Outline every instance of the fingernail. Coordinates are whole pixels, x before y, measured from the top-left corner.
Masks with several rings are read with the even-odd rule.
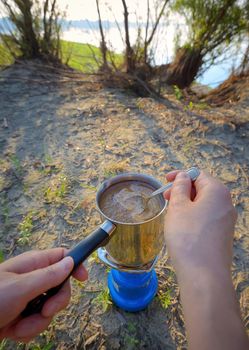
[[[185,172],[181,172],[177,174],[176,178],[179,179],[185,179],[189,178],[189,175]]]
[[[66,271],[68,271],[68,272],[72,270],[73,266],[73,262],[72,258],[68,256],[69,257],[65,257],[58,263],[60,267]]]

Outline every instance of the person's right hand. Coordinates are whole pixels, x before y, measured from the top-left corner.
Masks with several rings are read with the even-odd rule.
[[[165,229],[166,243],[175,268],[179,287],[185,322],[189,350],[224,350],[247,350],[249,345],[245,330],[242,321],[231,276],[232,250],[232,245],[236,215],[228,189],[220,182],[203,171],[192,185],[189,176],[185,173],[174,172],[167,175],[167,179],[174,182],[171,190],[164,194],[165,198],[170,200],[166,217],[166,225]]]
[[[174,181],[172,188],[163,194],[169,202],[166,216],[165,231],[166,244],[179,278],[184,271],[190,272],[193,269],[198,268],[211,271],[212,272],[222,270],[230,271],[232,259],[232,243],[235,223],[237,215],[232,203],[229,191],[221,182],[204,172],[201,173],[195,182],[191,185],[191,178],[184,172],[174,171],[166,175],[167,181]]]

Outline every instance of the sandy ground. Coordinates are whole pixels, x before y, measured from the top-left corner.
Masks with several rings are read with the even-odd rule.
[[[0,249],[5,259],[31,249],[41,249],[60,246],[70,247],[92,231],[100,221],[94,202],[96,189],[103,180],[119,172],[132,171],[151,174],[163,182],[167,171],[177,168],[186,168],[195,165],[206,169],[226,183],[231,190],[234,203],[238,212],[238,220],[234,242],[233,279],[241,307],[244,323],[249,329],[249,177],[249,96],[239,103],[224,108],[207,108],[200,110],[195,106],[190,108],[175,99],[174,95],[169,95],[167,101],[160,103],[148,98],[139,98],[121,91],[108,88],[103,89],[96,83],[81,83],[54,75],[49,76],[38,67],[28,69],[22,66],[15,66],[0,73],[0,205]],[[32,345],[25,346],[7,342],[4,349],[164,349],[186,349],[186,342],[182,312],[175,275],[167,255],[162,256],[157,266],[161,299],[157,296],[145,311],[134,314],[127,313],[105,302],[107,268],[93,255],[86,264],[90,275],[89,281],[84,284],[72,282],[73,294],[72,302],[65,311],[60,313],[45,333],[35,339]]]

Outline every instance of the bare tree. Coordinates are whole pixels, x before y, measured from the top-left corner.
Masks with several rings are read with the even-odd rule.
[[[20,36],[19,40],[14,42],[18,42],[20,46],[20,50],[25,57],[38,57],[40,54],[38,41],[34,31],[32,14],[31,9],[33,5],[32,1],[28,0],[23,0],[15,1],[11,4],[9,0],[2,0],[3,4],[8,12],[9,18],[15,25],[17,29]],[[15,5],[20,12],[15,11]]]
[[[146,28],[145,32],[144,49],[144,62],[145,64],[148,63],[148,48],[152,41],[155,35],[159,24],[161,19],[165,13],[165,11],[166,7],[169,2],[169,0],[165,0],[162,2],[162,6],[158,14],[159,15],[156,15],[155,21],[152,27],[152,29],[150,35],[148,34],[149,30],[150,20],[151,15],[150,6],[150,0],[147,0],[147,11]],[[155,6],[155,8],[156,10],[158,6],[159,8],[159,4],[158,2]]]
[[[125,45],[126,43],[125,53],[126,69],[127,73],[131,73],[134,72],[135,68],[135,58],[134,51],[130,43],[129,28],[129,19],[128,21],[129,14],[126,2],[125,0],[122,0],[122,2],[124,10],[124,18],[125,38]]]
[[[249,1],[246,1],[244,12],[246,28],[245,31],[245,38],[244,40],[247,44],[246,49],[243,56],[241,63],[238,69],[238,74],[248,75],[249,73]]]
[[[45,0],[42,7],[39,2],[34,0],[1,0],[7,13],[8,17],[15,27],[15,34],[12,32],[9,39],[16,45],[24,58],[31,58],[48,56],[58,59],[60,50],[60,31],[61,27],[59,23],[59,19],[62,15],[57,8],[57,0]]]
[[[239,68],[239,74],[249,74],[249,42],[248,44],[244,54],[241,64]]]
[[[57,15],[55,9],[56,4],[56,0],[53,0],[51,4],[51,8],[49,8],[50,2],[49,0],[45,0],[43,8],[43,29],[44,33],[43,38],[42,44],[43,42],[43,49],[45,53],[49,54],[51,48],[53,44],[52,42],[54,39],[53,27],[56,21],[56,19]]]
[[[129,15],[127,5],[125,0],[122,0],[124,11],[124,17],[125,39],[125,46],[126,68],[127,72],[134,72],[137,68],[143,66],[145,70],[147,66],[150,67],[150,63],[148,51],[151,44],[154,38],[160,22],[165,12],[166,7],[170,0],[160,0],[154,1],[152,7],[150,0],[147,0],[147,10],[144,39],[142,36],[142,28],[138,25],[137,35],[137,39],[135,45],[131,47],[129,32]],[[155,18],[153,24],[151,19],[152,15],[151,6],[155,11]]]
[[[101,37],[100,48],[102,56],[103,62],[101,67],[101,70],[108,70],[108,66],[107,55],[108,51],[107,46],[103,29],[101,15],[99,5],[99,0],[96,0],[96,4],[98,15],[99,30],[100,32]]]

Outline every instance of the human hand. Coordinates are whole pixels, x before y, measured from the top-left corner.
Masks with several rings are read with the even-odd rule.
[[[233,234],[237,215],[231,201],[231,197],[227,188],[220,182],[203,171],[192,185],[189,175],[183,172],[172,172],[167,175],[167,181],[174,181],[171,190],[164,193],[165,198],[169,200],[169,204],[166,219],[165,231],[166,243],[174,264],[179,285],[189,349],[218,350],[222,349],[231,350],[237,349],[242,350],[248,349],[248,339],[241,318],[234,288],[232,283],[231,272]]]
[[[237,215],[231,201],[231,197],[229,191],[221,182],[204,172],[201,173],[195,182],[191,185],[190,177],[186,173],[175,171],[168,174],[166,177],[168,181],[174,181],[172,188],[163,194],[169,202],[166,216],[165,229],[165,235],[167,247],[174,264],[179,278],[185,271],[187,274],[194,268],[202,268],[213,272],[221,270],[230,272],[232,257],[232,243],[235,223]]]
[[[31,251],[10,259],[0,264],[0,339],[6,338],[10,338],[17,341],[27,342],[47,328],[55,314],[66,307],[69,302],[71,293],[69,280],[65,283],[58,293],[49,299],[43,306],[41,313],[22,318],[20,315],[30,301],[39,295],[60,284],[65,280],[73,269],[74,264],[72,257],[65,257],[66,250],[62,248],[57,248],[41,251]],[[72,275],[78,280],[83,281],[87,279],[87,272],[81,264]]]

